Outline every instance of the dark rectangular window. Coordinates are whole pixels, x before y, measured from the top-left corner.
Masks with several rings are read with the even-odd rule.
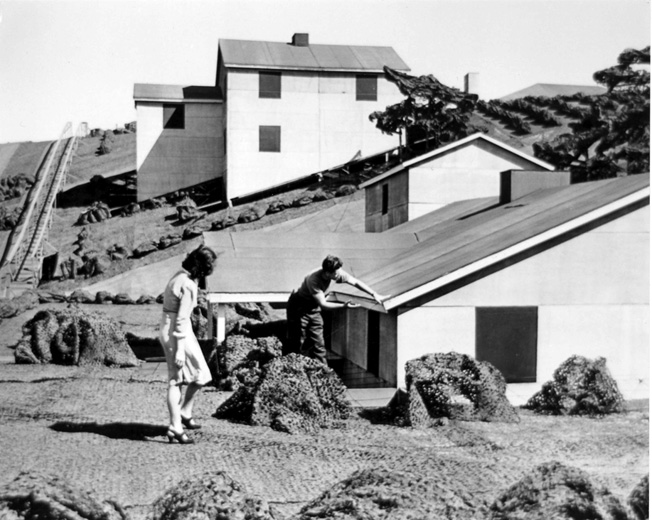
[[[481,361],[488,361],[502,373],[507,383],[536,382],[538,307],[477,307],[476,312],[476,360]]]
[[[388,201],[389,197],[388,188],[389,188],[388,184],[383,184],[382,187],[382,214],[384,215],[388,213]]]
[[[281,72],[259,72],[259,98],[281,98]]]
[[[163,104],[163,129],[185,129],[185,108],[183,104]]]
[[[281,148],[281,126],[259,126],[259,151],[264,152],[280,152]]]
[[[377,76],[371,75],[356,75],[356,100],[360,100],[377,101]]]
[[[379,376],[380,360],[380,343],[381,339],[380,322],[380,313],[373,311],[367,311],[368,318],[367,323],[367,371],[376,376]]]

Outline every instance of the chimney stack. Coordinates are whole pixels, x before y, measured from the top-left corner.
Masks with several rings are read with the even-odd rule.
[[[566,171],[553,171],[541,170],[543,171],[517,170],[513,169],[504,171],[500,173],[500,191],[499,204],[505,204],[511,202],[528,194],[542,189],[546,189],[571,185],[570,176],[570,172]]]
[[[309,33],[295,33],[292,38],[292,43],[290,43],[294,46],[303,47],[308,47],[309,45]]]
[[[464,92],[467,94],[474,94],[479,95],[479,73],[475,72],[470,72],[465,75],[464,82]]]

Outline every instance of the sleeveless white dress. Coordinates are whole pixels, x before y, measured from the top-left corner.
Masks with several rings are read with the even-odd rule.
[[[209,368],[193,331],[190,317],[193,309],[197,304],[198,285],[189,277],[189,273],[183,268],[171,278],[166,287],[164,293],[163,311],[160,326],[160,334],[159,338],[164,351],[168,369],[168,379],[177,383],[205,385],[212,380]],[[179,348],[183,349],[185,356],[184,366],[180,369],[175,364],[176,353]]]

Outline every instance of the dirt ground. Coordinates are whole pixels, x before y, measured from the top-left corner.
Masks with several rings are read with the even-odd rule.
[[[192,434],[198,443],[189,446],[169,445],[166,438],[165,372],[161,364],[149,363],[134,369],[86,368],[45,365],[17,365],[12,362],[10,345],[34,310],[1,324],[0,359],[0,486],[8,483],[22,471],[53,473],[94,492],[101,499],[112,499],[124,506],[134,520],[144,519],[152,502],[181,479],[204,472],[222,470],[245,486],[246,491],[264,498],[286,516],[298,512],[302,506],[356,470],[383,466],[438,480],[451,497],[464,495],[478,510],[490,505],[497,495],[541,463],[556,460],[587,472],[595,484],[604,485],[625,504],[630,491],[649,470],[649,413],[647,407],[632,409],[626,413],[602,418],[545,417],[519,409],[520,424],[483,423],[457,423],[435,429],[420,430],[375,423],[370,410],[359,409],[337,429],[324,430],[318,435],[289,435],[264,427],[255,427],[212,418],[217,406],[231,394],[208,387],[198,400],[195,416],[205,426]],[[127,331],[155,334],[157,306],[107,307],[103,310],[115,313]]]

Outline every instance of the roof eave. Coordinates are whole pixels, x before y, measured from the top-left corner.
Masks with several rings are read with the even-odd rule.
[[[444,287],[476,272],[515,256],[574,230],[589,223],[605,216],[641,202],[646,199],[649,205],[650,189],[648,185],[647,187],[567,222],[498,252],[446,274],[421,286],[414,288],[403,293],[389,298],[383,302],[385,308],[389,310],[399,307],[417,298]]]

